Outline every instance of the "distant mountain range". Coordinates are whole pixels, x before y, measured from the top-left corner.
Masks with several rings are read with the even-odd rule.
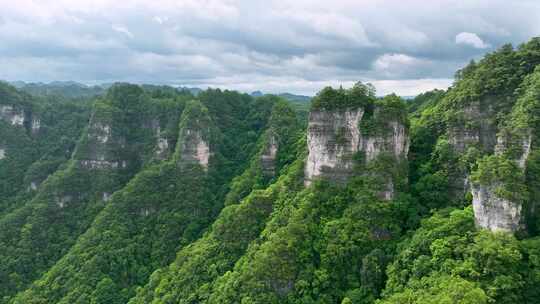
[[[39,82],[35,83],[19,81],[8,82],[19,89],[35,96],[62,96],[70,98],[83,98],[103,95],[109,87],[113,85],[113,83],[107,83],[91,86],[77,82],[71,81],[56,81],[48,83]],[[284,93],[274,94],[296,104],[302,105],[310,103],[312,96],[294,94],[286,92]],[[196,97],[203,89],[195,87],[190,87],[180,86],[175,88],[179,90],[187,90]],[[258,97],[268,94],[258,90],[250,93],[251,96]],[[400,96],[407,100],[414,99],[415,96]]]
[[[274,95],[281,97],[290,101],[297,102],[307,103],[310,102],[312,97],[303,95],[298,95],[290,93],[280,93]],[[255,91],[250,94],[250,95],[254,97],[259,97],[267,94],[260,91]]]

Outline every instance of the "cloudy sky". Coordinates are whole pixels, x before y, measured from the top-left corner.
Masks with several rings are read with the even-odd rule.
[[[274,93],[285,92],[312,94],[327,85],[350,85],[357,81],[372,81],[380,94],[395,92],[401,95],[412,95],[437,87],[445,88],[451,83],[454,72],[470,60],[509,42],[516,45],[540,34],[540,0],[432,0],[264,0],[228,1],[224,0],[92,0],[0,0],[0,80],[43,81],[72,80],[90,84],[117,81],[122,81],[236,89],[249,92],[255,90]]]

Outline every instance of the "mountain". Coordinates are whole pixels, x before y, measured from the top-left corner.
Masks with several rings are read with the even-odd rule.
[[[393,94],[378,98],[373,86],[358,83],[349,89],[325,87],[307,103],[292,102],[272,95],[255,96],[209,88],[197,94],[166,86],[114,84],[100,97],[43,99],[6,84],[0,84],[0,242],[0,303],[109,303],[343,303],[379,304],[424,303],[537,303],[540,299],[540,239],[539,234],[540,158],[540,37],[515,48],[507,45],[458,71],[453,85],[447,90],[433,90],[407,100]],[[306,112],[298,111],[298,103],[305,103]]]
[[[10,83],[20,90],[37,97],[51,96],[52,97],[77,98],[88,98],[98,96],[105,94],[105,88],[100,86],[89,86],[79,83],[71,81],[57,81],[45,84],[46,83],[27,83],[19,81]]]
[[[273,94],[275,95],[285,99],[292,102],[305,103],[309,103],[312,97],[303,95],[297,95],[289,93],[281,93],[279,94]],[[255,97],[260,97],[265,95],[263,92],[259,91],[255,91],[249,94],[252,96]]]

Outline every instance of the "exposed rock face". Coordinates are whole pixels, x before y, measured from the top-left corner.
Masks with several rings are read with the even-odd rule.
[[[528,129],[528,132],[526,136],[522,139],[521,143],[521,147],[523,152],[519,159],[518,160],[518,164],[520,168],[525,169],[526,163],[529,157],[530,151],[531,153],[532,135],[532,131]]]
[[[59,208],[65,208],[68,204],[69,203],[73,200],[73,197],[70,195],[63,195],[65,196],[60,196],[56,198],[56,203]]]
[[[501,185],[496,184],[485,186],[487,185],[478,185],[472,184],[473,206],[476,224],[480,227],[494,231],[499,231],[514,232],[523,228],[522,219],[522,208],[520,204],[501,198],[496,195],[496,188]]]
[[[278,142],[276,136],[272,134],[268,137],[268,142],[261,156],[261,164],[263,175],[267,177],[271,177],[275,176],[276,172],[276,160],[278,149]]]
[[[10,105],[2,105],[4,106],[0,106],[0,119],[4,120],[8,122],[12,125],[17,125],[21,126],[24,124],[25,120],[24,112],[21,110],[19,110]]]
[[[86,152],[80,156],[79,163],[82,168],[95,170],[106,169],[111,169],[126,168],[128,163],[124,160],[116,159],[114,150],[115,151],[126,147],[125,139],[119,136],[113,136],[113,128],[110,124],[98,121],[96,121],[95,117],[92,117],[88,130],[87,136],[88,140],[86,146],[80,147]]]
[[[34,117],[33,119],[32,117],[31,128],[32,134],[36,134],[40,131],[41,127],[41,120],[38,118]]]
[[[5,158],[6,156],[6,150],[4,148],[0,148],[0,160]]]
[[[202,166],[206,170],[208,169],[209,161],[212,154],[209,144],[204,139],[201,131],[188,129],[189,130],[185,130],[185,136],[184,140],[182,140],[180,148],[181,149],[180,158],[181,162],[186,163],[196,163]]]
[[[99,123],[96,123],[92,125],[92,130],[93,132],[88,135],[90,137],[95,136],[98,142],[104,144],[108,142],[112,134],[111,129],[112,128],[108,125],[103,124]]]
[[[176,159],[178,164],[181,168],[194,164],[200,165],[204,171],[207,171],[214,152],[212,148],[214,131],[212,122],[208,113],[208,109],[203,104],[198,101],[191,101],[186,106],[183,112],[180,120],[178,140],[174,158]]]
[[[111,198],[111,194],[107,192],[103,192],[102,195],[102,200],[105,202],[109,201]]]
[[[159,125],[159,121],[156,121],[152,124],[154,124],[154,128],[156,136],[156,147],[154,157],[159,160],[163,160],[167,158],[169,155],[169,144],[168,140],[163,134]]]
[[[490,153],[497,149],[497,126],[494,119],[496,112],[491,105],[497,101],[489,97],[480,101],[472,102],[461,109],[462,110],[454,115],[460,118],[448,124],[448,141],[456,154],[460,155],[464,153],[471,147],[476,147],[486,152]],[[450,180],[450,197],[462,198],[470,189],[470,185],[468,176],[470,172],[456,171]]]
[[[495,114],[490,104],[493,101],[488,99],[483,102],[473,102],[462,109],[461,116],[461,120],[458,122],[451,123],[448,130],[448,136],[449,142],[457,153],[462,153],[466,151],[468,147],[478,145],[486,151],[493,151],[497,140],[497,127],[493,119]]]
[[[394,197],[395,193],[394,184],[392,180],[390,179],[386,182],[385,187],[385,189],[379,193],[379,197],[384,200],[392,200]]]
[[[475,220],[478,227],[495,231],[516,232],[525,228],[524,213],[522,209],[522,203],[503,198],[497,195],[497,188],[504,186],[501,182],[495,181],[487,184],[471,184],[471,190],[473,198],[473,207],[475,216]],[[495,154],[504,157],[505,152],[512,146],[516,145],[521,148],[521,152],[513,160],[520,168],[516,170],[525,170],[526,162],[530,154],[532,138],[532,130],[528,130],[516,139],[512,140],[508,134],[501,134],[497,139],[497,144],[495,148]]]
[[[359,124],[364,112],[362,108],[353,110],[339,111],[311,111],[309,118],[307,141],[308,149],[309,153],[305,167],[305,185],[309,186],[314,179],[320,177],[328,178],[338,182],[344,182],[351,176],[354,163],[354,156],[360,149],[360,135]]]
[[[391,151],[396,159],[407,155],[409,147],[409,140],[407,135],[407,131],[404,125],[396,121],[390,121],[388,124],[391,130],[390,134],[383,136],[366,137],[362,142],[361,150],[365,152],[366,161],[372,161],[383,151]]]
[[[359,152],[363,152],[365,156],[364,162],[368,163],[376,159],[382,153],[388,153],[394,156],[397,161],[407,156],[409,143],[406,127],[396,120],[384,121],[385,132],[376,132],[372,135],[363,135],[360,124],[364,115],[364,110],[360,108],[355,110],[337,111],[312,111],[310,114],[307,137],[309,153],[305,167],[305,185],[309,186],[314,179],[323,178],[340,183],[346,182],[351,176],[356,163],[355,156]],[[394,195],[394,183],[389,179],[380,196],[384,199],[392,199]],[[376,109],[373,115],[377,116],[381,113]]]
[[[127,166],[127,162],[125,161],[120,161],[122,162],[117,161],[97,160],[81,160],[80,162],[81,166],[87,169],[109,169],[126,168]]]

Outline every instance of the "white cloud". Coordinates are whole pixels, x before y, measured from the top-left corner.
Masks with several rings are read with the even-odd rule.
[[[124,26],[116,24],[115,24],[110,27],[115,31],[124,34],[128,37],[130,38],[134,38],[134,35]]]
[[[421,93],[435,89],[446,89],[452,84],[453,80],[448,78],[431,79],[420,79],[398,80],[376,80],[371,83],[376,87],[378,95],[386,95],[392,93],[402,96],[415,96]]]
[[[471,46],[478,49],[483,49],[488,48],[491,46],[490,45],[484,42],[477,34],[468,32],[462,32],[458,34],[457,34],[455,38],[456,45],[457,44],[463,44]]]
[[[421,63],[421,61],[413,57],[403,54],[384,54],[377,59],[374,63],[374,66],[377,70],[386,71],[393,68],[406,66],[415,65]]]
[[[156,22],[161,25],[167,22],[168,21],[168,17],[165,17],[155,16],[154,15],[153,20]]]
[[[420,90],[446,86],[456,70],[474,58],[480,58],[489,46],[496,47],[508,42],[518,44],[540,34],[540,1],[524,0],[514,3],[506,0],[452,1],[339,0],[329,5],[325,0],[271,0],[265,1],[239,0],[162,0],[158,1],[136,0],[124,1],[104,0],[84,1],[62,0],[0,0],[0,79],[39,81],[70,80],[89,82],[127,81],[226,87],[235,89],[274,92],[290,91],[296,93],[313,94],[326,85],[352,85],[358,80],[375,82],[381,94],[395,90],[398,94],[415,95]],[[463,32],[463,24],[467,24],[467,32]],[[506,14],[510,8],[514,14]]]

